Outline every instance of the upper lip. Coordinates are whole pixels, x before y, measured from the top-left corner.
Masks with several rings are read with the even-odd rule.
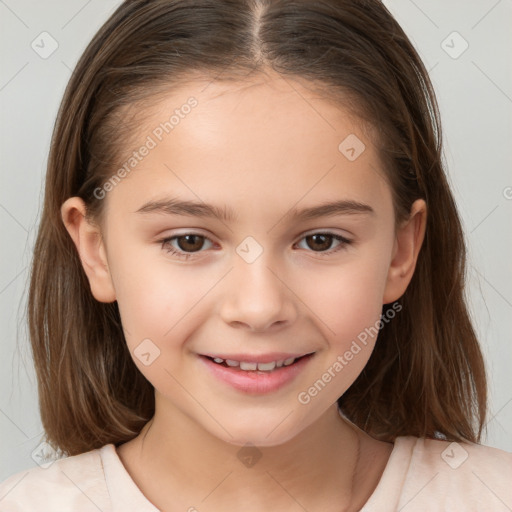
[[[240,353],[234,354],[217,353],[207,354],[200,354],[207,357],[244,362],[267,363],[293,358],[296,359],[313,353],[314,352],[298,353],[272,352],[273,353],[257,354],[244,354]]]

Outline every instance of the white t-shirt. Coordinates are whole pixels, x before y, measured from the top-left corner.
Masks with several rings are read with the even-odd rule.
[[[422,511],[436,512],[465,511],[508,512],[512,511],[512,453],[476,444],[458,443],[405,436],[396,438],[393,449],[380,481],[361,512]],[[101,448],[78,455],[57,460],[47,468],[37,467],[15,474],[0,484],[0,512],[129,512],[157,512],[158,510],[142,493],[131,478],[122,463],[112,443]]]

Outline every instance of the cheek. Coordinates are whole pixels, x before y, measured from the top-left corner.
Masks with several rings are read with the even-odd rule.
[[[328,350],[319,370],[324,373],[315,376],[324,382],[332,382],[321,400],[328,404],[334,401],[346,391],[364,368],[374,348],[379,333],[384,285],[387,277],[387,262],[385,258],[385,250],[380,252],[375,246],[358,255],[357,259],[325,274],[325,279],[316,280],[317,287],[310,284],[308,305],[317,315],[320,320],[317,324],[322,326],[323,334],[328,343]]]
[[[165,394],[176,394],[176,400],[182,400],[180,391],[175,385],[171,375],[181,381],[180,371],[187,355],[181,350],[189,335],[188,324],[194,315],[193,305],[200,300],[200,296],[196,296],[198,287],[190,288],[190,282],[178,272],[171,273],[167,266],[167,277],[157,265],[144,265],[140,259],[136,267],[136,272],[130,271],[128,266],[120,265],[117,270],[122,277],[116,290],[118,305],[127,346],[134,362],[139,370],[155,389],[164,390]]]
[[[127,344],[132,356],[143,340],[149,339],[160,349],[159,364],[172,365],[179,364],[181,346],[185,344],[191,333],[191,329],[200,325],[204,304],[209,291],[218,280],[218,275],[212,275],[212,270],[202,272],[190,267],[182,266],[168,261],[156,251],[124,251],[114,255],[115,264],[112,271],[118,305]]]
[[[155,261],[155,251],[142,250],[128,247],[121,240],[113,241],[111,276],[113,280],[118,305],[127,341],[130,348],[145,338],[160,338],[162,334],[172,327],[174,318],[183,304],[183,290],[186,289],[184,279],[179,272],[170,273],[170,267],[165,265],[166,261]]]
[[[374,324],[379,318],[382,310],[382,299],[387,275],[385,262],[369,257],[349,264],[343,265],[335,269],[331,268],[324,276],[316,275],[314,279],[305,280],[303,284],[303,296],[308,298],[305,302],[310,309],[317,315],[325,329],[326,337],[336,343],[340,342],[357,335],[364,328]]]
[[[150,270],[142,270],[136,275],[121,272],[123,283],[116,286],[116,296],[124,327],[131,335],[149,337],[157,335],[168,323],[167,330],[172,326],[167,305],[171,303],[176,304],[176,289],[166,286],[163,279],[157,280],[152,278]]]

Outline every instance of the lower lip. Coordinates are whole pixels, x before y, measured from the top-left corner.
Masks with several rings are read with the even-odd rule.
[[[204,363],[210,372],[218,379],[228,384],[232,387],[247,394],[264,394],[276,391],[292,381],[302,370],[308,363],[313,354],[303,357],[292,365],[274,369],[271,372],[267,371],[248,371],[240,370],[239,367],[226,367],[216,363],[204,356],[200,356],[200,360]]]

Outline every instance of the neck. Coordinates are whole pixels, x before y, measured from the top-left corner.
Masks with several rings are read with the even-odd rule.
[[[165,510],[212,510],[228,511],[242,508],[246,511],[303,508],[307,510],[340,511],[344,506],[349,509],[354,499],[354,479],[359,459],[360,437],[355,427],[340,416],[335,403],[318,420],[292,439],[280,445],[270,447],[238,446],[227,443],[211,435],[186,416],[173,413],[168,415],[156,408],[155,416],[143,429],[137,438],[119,447],[118,452],[129,473],[146,496],[158,507]]]

